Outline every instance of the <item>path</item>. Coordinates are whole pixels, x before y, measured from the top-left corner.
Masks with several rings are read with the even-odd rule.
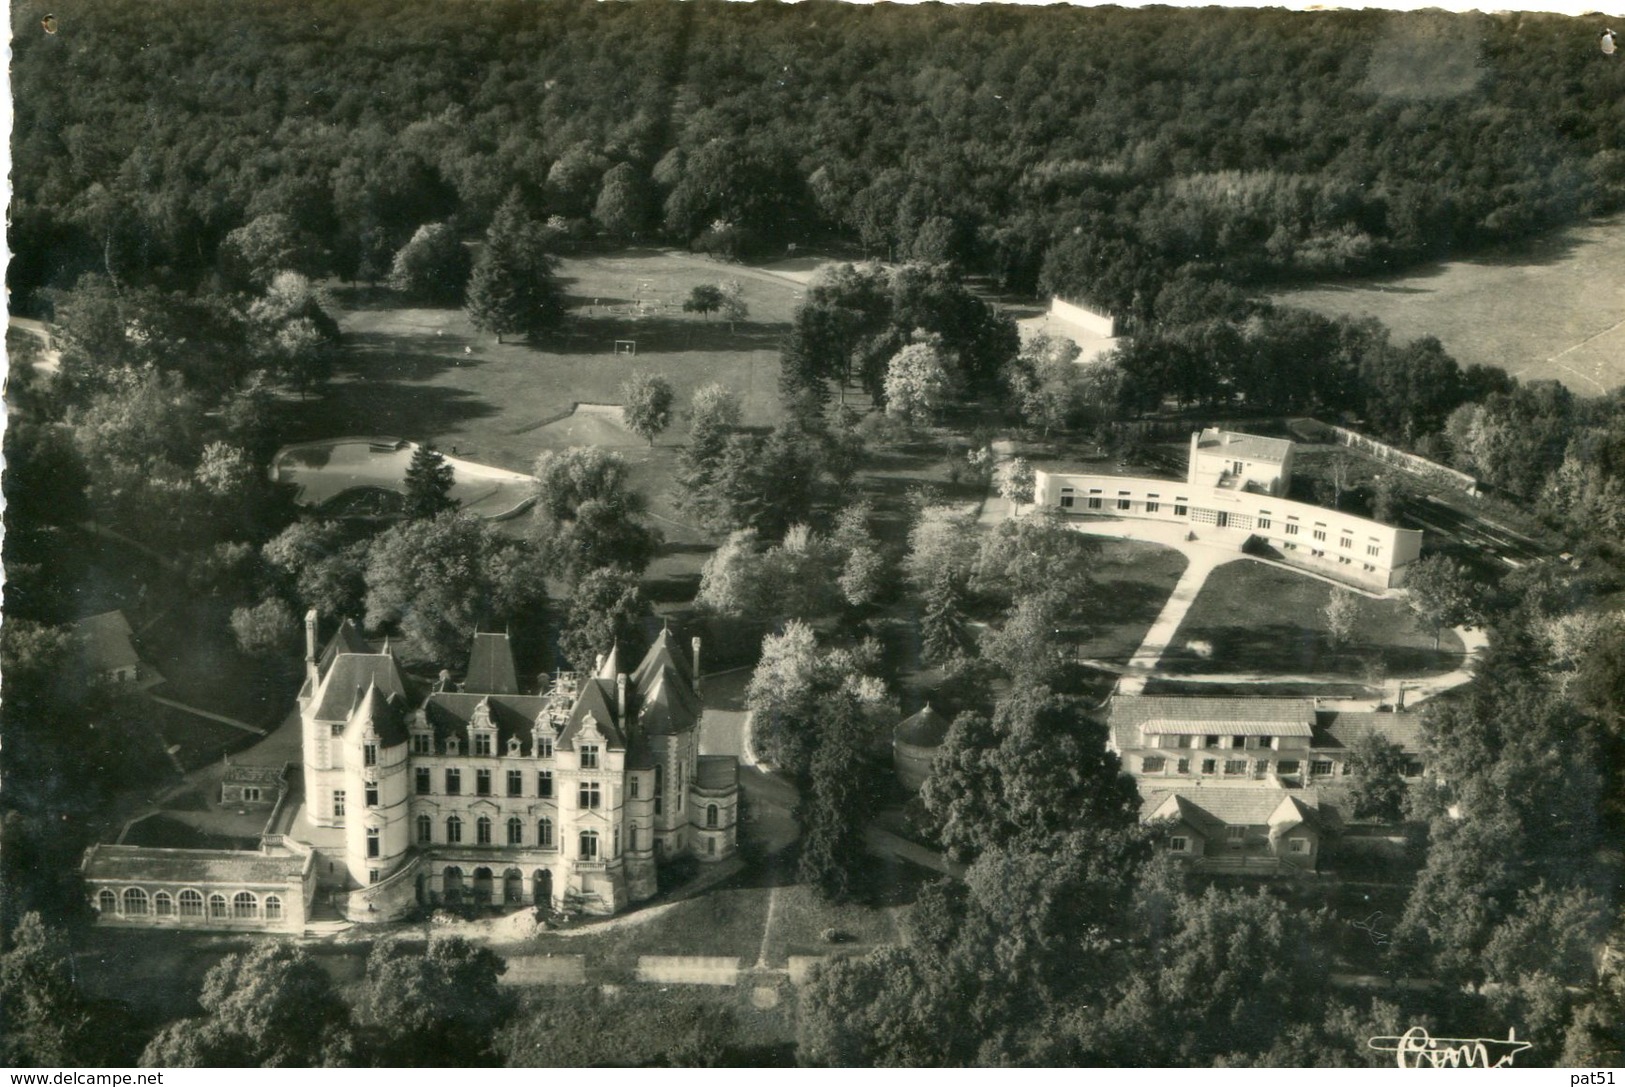
[[[1138,693],[1143,690],[1147,676],[1155,669],[1213,570],[1242,556],[1231,553],[1216,553],[1213,548],[1187,549],[1187,565],[1158,616],[1129,660],[1126,673],[1119,686],[1121,693]]]
[[[864,830],[864,841],[866,849],[873,854],[884,857],[895,857],[934,871],[958,878],[963,878],[966,866],[949,861],[941,854],[900,837],[875,825],[871,825]]]
[[[163,697],[148,693],[148,697],[154,702],[223,724],[236,729],[262,737],[267,735],[267,730],[249,724],[239,720],[200,709]]]

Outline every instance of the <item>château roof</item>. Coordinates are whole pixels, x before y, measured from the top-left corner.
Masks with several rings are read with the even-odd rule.
[[[365,729],[369,723],[384,748],[404,745],[408,739],[407,718],[408,710],[404,695],[382,691],[376,683],[370,683],[363,693],[349,719],[346,731]]]
[[[462,686],[466,692],[486,694],[518,694],[519,688],[511,644],[507,633],[482,633],[475,633],[466,676]]]
[[[698,755],[694,785],[699,789],[705,791],[726,791],[736,788],[738,783],[738,762],[736,757],[729,755]]]
[[[335,658],[317,688],[312,716],[314,720],[330,722],[347,722],[352,711],[370,686],[375,686],[384,694],[406,699],[407,695],[405,680],[393,655],[386,653],[367,653],[341,652]]]

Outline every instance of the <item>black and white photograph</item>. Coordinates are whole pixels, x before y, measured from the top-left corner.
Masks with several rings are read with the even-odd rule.
[[[1625,13],[726,0],[11,0],[0,678],[0,1066],[58,1074],[10,1082],[160,1085],[168,1069],[636,1068],[1319,1069],[1543,1068],[1571,1087],[1625,1078],[1625,50]]]

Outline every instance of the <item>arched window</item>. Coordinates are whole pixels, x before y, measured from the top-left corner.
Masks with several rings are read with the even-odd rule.
[[[366,830],[366,853],[368,858],[376,858],[380,856],[381,836],[379,828],[373,827]]]
[[[552,848],[554,844],[553,833],[553,825],[551,819],[543,818],[538,821],[537,828],[537,845],[541,848]]]
[[[228,915],[228,904],[224,895],[216,893],[209,896],[209,915],[211,919],[225,919]]]
[[[432,830],[432,818],[427,814],[419,814],[416,818],[416,824],[417,842],[422,843],[429,843],[433,841]]]
[[[203,916],[204,901],[202,895],[194,890],[188,889],[182,891],[179,896],[179,912],[181,917],[199,918]]]
[[[598,835],[596,831],[583,831],[580,835],[579,845],[580,849],[580,858],[587,861],[596,860],[599,854],[598,847]]]
[[[482,816],[477,819],[476,826],[476,845],[490,845],[492,841],[492,822],[488,817]]]
[[[118,895],[110,889],[104,889],[99,892],[97,900],[99,911],[105,915],[112,915],[117,912]]]
[[[280,898],[275,895],[268,895],[264,902],[265,917],[267,921],[275,922],[282,920],[282,904]]]
[[[128,888],[123,893],[123,900],[124,914],[128,916],[141,916],[148,913],[148,895],[142,888]]]
[[[523,824],[521,819],[517,817],[511,817],[507,822],[507,844],[511,846],[523,845]]]
[[[255,895],[246,891],[235,894],[233,901],[233,919],[252,919],[258,917],[258,901]]]
[[[718,825],[718,805],[712,804],[707,806],[706,817],[706,827],[715,829]]]
[[[457,844],[462,841],[462,820],[456,815],[450,815],[446,821],[446,828],[447,832],[446,839],[448,843]]]
[[[174,916],[175,912],[174,900],[169,893],[160,891],[154,895],[154,911],[156,916],[163,917]]]

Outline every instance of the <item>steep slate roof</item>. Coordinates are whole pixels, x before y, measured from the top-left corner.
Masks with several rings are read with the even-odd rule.
[[[616,712],[618,696],[615,681],[593,678],[582,681],[567,723],[560,733],[556,742],[556,747],[572,750],[586,720],[590,718],[594,721],[598,730],[605,738],[606,748],[613,750],[625,750],[627,743]]]
[[[1203,452],[1215,452],[1260,461],[1278,463],[1284,461],[1293,444],[1290,440],[1264,437],[1237,432],[1207,429],[1201,432],[1197,448]]]
[[[504,633],[475,633],[463,690],[471,693],[492,694],[518,694],[519,688],[513,654],[508,635]]]
[[[466,739],[466,730],[476,708],[483,702],[487,702],[491,718],[497,729],[497,750],[503,752],[509,739],[516,738],[528,743],[536,717],[548,707],[549,699],[542,695],[510,695],[444,691],[432,693],[424,707],[425,716],[438,741],[455,732],[461,738]]]
[[[383,747],[392,747],[406,744],[409,735],[406,722],[408,710],[404,695],[381,691],[376,683],[370,683],[347,724],[346,732],[364,729],[369,722]]]
[[[1305,698],[1235,698],[1117,695],[1112,698],[1109,709],[1109,724],[1114,744],[1119,751],[1145,746],[1143,736],[1162,734],[1208,734],[1233,735],[1311,736],[1315,719],[1315,702]]]
[[[1405,753],[1416,755],[1423,751],[1422,714],[1406,712],[1365,712],[1321,711],[1317,716],[1317,723],[1311,741],[1311,748],[1332,750],[1350,748],[1359,737],[1370,732],[1375,732],[1401,748]]]
[[[1284,830],[1302,824],[1315,825],[1318,802],[1312,791],[1294,791],[1252,784],[1231,786],[1190,783],[1164,789],[1147,790],[1142,794],[1141,819],[1146,820],[1175,815],[1197,829],[1209,832],[1219,826],[1270,826]]]
[[[344,652],[336,656],[317,689],[313,716],[315,720],[331,722],[347,722],[352,710],[359,702],[369,686],[376,686],[383,694],[406,698],[407,692],[404,679],[393,656],[387,653],[356,653]]]
[[[894,726],[894,742],[928,748],[940,746],[947,734],[951,722],[946,716],[936,711],[928,702],[921,710]]]
[[[93,672],[98,674],[139,666],[140,659],[132,643],[132,628],[122,611],[116,610],[81,619],[74,624],[75,632],[84,647],[86,665]]]
[[[736,757],[729,755],[698,755],[694,785],[701,790],[710,791],[725,791],[735,788],[738,782],[738,763]]]
[[[632,674],[633,683],[641,686],[649,672],[661,667],[671,667],[691,688],[693,681],[692,668],[677,639],[668,628],[663,628],[656,637],[648,652]]]
[[[196,885],[201,889],[214,885],[281,884],[299,880],[311,858],[292,853],[156,848],[120,845],[98,844],[87,849],[80,870],[86,879],[138,883],[167,882]]]

